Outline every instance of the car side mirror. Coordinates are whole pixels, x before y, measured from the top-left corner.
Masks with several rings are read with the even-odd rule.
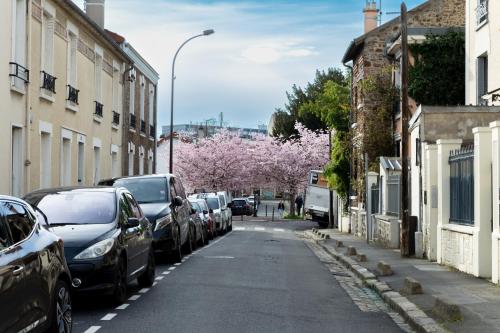
[[[181,197],[180,196],[176,196],[173,201],[173,205],[176,207],[182,206],[183,205],[183,201]]]
[[[214,213],[213,209],[210,208],[209,211],[210,214],[213,214]]]
[[[233,207],[233,203],[231,202],[232,203],[228,203],[227,206],[228,208],[232,208]]]
[[[126,227],[129,228],[134,228],[139,226],[140,224],[140,222],[138,218],[131,218],[133,217],[129,218],[128,219],[126,223]]]
[[[203,214],[205,214],[205,215],[209,213],[207,210],[203,210]]]

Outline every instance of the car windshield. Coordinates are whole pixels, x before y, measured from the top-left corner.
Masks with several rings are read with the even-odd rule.
[[[209,208],[215,210],[220,208],[218,198],[206,198],[207,203]]]
[[[116,214],[116,201],[115,194],[111,192],[100,192],[91,191],[87,192],[71,192],[48,194],[41,199],[37,206],[47,217],[48,223],[52,225],[67,224],[106,224],[114,221]]]
[[[197,202],[191,202],[191,204],[195,210],[199,213],[203,212],[202,211],[201,207],[200,206]]]
[[[234,206],[244,206],[246,203],[246,201],[244,200],[234,200],[233,203]]]
[[[136,200],[139,204],[156,203],[164,203],[169,202],[167,187],[167,183],[165,178],[124,178],[116,181],[114,185],[116,187],[124,187],[130,191],[133,195]]]

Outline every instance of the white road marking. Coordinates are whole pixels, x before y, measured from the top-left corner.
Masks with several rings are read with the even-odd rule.
[[[124,310],[131,304],[126,303],[121,305],[117,307],[116,306],[116,310]]]
[[[86,333],[94,333],[98,331],[101,327],[102,326],[92,326],[85,331],[83,332]]]
[[[254,227],[254,230],[257,231],[265,231],[265,228],[261,227]]]
[[[151,288],[142,288],[139,292],[139,293],[143,294],[147,293],[150,289]]]
[[[109,313],[107,314],[103,317],[100,319],[103,321],[109,321],[113,319],[117,314],[115,313]]]
[[[170,271],[165,271],[161,274],[166,275],[170,274]]]
[[[136,300],[140,298],[142,296],[140,295],[134,295],[130,297],[129,300],[135,301]]]
[[[179,266],[183,263],[175,263],[174,266]]]
[[[247,230],[246,229],[246,227],[234,227],[233,229],[237,231]]]
[[[233,259],[236,257],[228,256],[206,256],[203,258],[216,259]]]
[[[165,277],[163,276],[158,276],[154,279],[157,280],[161,280]]]
[[[169,266],[168,270],[172,271],[176,269],[176,267],[174,266],[170,267]]]
[[[284,232],[285,230],[281,228],[275,228],[272,230],[279,232]]]
[[[158,283],[156,280],[154,283],[153,281],[152,287],[156,286]]]

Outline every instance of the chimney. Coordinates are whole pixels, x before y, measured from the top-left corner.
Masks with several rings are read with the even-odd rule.
[[[363,8],[364,18],[364,33],[367,33],[377,28],[378,15],[378,11],[376,3],[376,0],[366,0],[366,4],[364,10]]]
[[[85,0],[85,11],[88,16],[98,25],[103,29],[104,29],[104,24],[105,4],[105,0]]]

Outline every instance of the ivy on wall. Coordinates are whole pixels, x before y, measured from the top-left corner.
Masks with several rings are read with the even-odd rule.
[[[409,67],[409,94],[418,104],[439,106],[454,105],[464,105],[465,101],[465,37],[462,31],[449,30],[446,34],[440,35],[427,35],[426,40],[421,43],[410,45],[410,51],[415,60],[414,65]]]

